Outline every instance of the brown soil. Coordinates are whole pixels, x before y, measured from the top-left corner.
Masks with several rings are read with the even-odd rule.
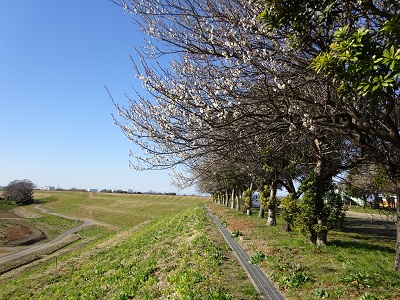
[[[20,217],[12,212],[8,211],[0,210],[0,217],[3,221],[3,225],[0,224],[0,244],[13,246],[16,245],[28,245],[33,244],[45,238],[45,236],[42,231],[34,227],[28,226],[22,222]]]
[[[19,218],[19,216],[14,213],[10,211],[4,210],[0,210],[0,219],[6,219],[15,218]]]

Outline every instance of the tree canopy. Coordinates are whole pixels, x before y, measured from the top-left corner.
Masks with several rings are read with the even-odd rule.
[[[9,183],[3,190],[3,195],[7,201],[8,200],[14,201],[19,205],[23,205],[30,204],[34,202],[33,193],[34,184],[29,180],[27,179],[23,179],[25,180],[15,180]]]
[[[132,167],[140,170],[151,169],[177,168],[176,178],[179,185],[200,182],[203,190],[224,189],[227,196],[234,189],[246,190],[256,185],[261,190],[265,184],[284,187],[294,195],[299,194],[292,181],[305,179],[303,187],[307,200],[301,208],[304,214],[313,215],[302,224],[309,227],[303,230],[311,240],[325,244],[327,231],[334,226],[331,215],[342,216],[332,191],[332,178],[341,172],[352,169],[362,161],[379,163],[395,186],[400,175],[399,96],[400,48],[400,3],[394,0],[328,1],[263,0],[250,2],[243,0],[180,0],[176,1],[114,0],[133,16],[132,20],[149,39],[145,48],[135,48],[136,58],[132,57],[135,72],[147,90],[145,94],[138,92],[130,98],[128,108],[114,101],[118,114],[114,119],[127,138],[143,149],[139,154],[133,153]],[[400,269],[400,226],[395,266]],[[170,64],[161,64],[161,57]],[[326,200],[329,194],[334,203]],[[217,181],[211,184],[207,180]]]

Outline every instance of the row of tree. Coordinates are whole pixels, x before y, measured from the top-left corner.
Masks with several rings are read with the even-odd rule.
[[[343,214],[336,194],[332,193],[334,176],[353,170],[366,170],[366,166],[376,166],[391,183],[392,190],[397,196],[397,220],[398,232],[394,270],[400,269],[400,207],[399,203],[400,149],[399,121],[400,25],[400,3],[395,0],[330,0],[326,1],[264,0],[180,0],[174,1],[114,0],[133,16],[132,20],[149,39],[143,48],[135,48],[134,68],[146,91],[137,91],[127,108],[114,102],[118,113],[114,120],[129,140],[140,146],[141,153],[130,153],[134,158],[130,165],[137,170],[173,168],[176,182],[182,186],[197,183],[202,191],[226,193],[225,199],[237,199],[246,189],[270,187],[263,207],[270,212],[269,220],[273,223],[276,190],[283,186],[295,200],[303,192],[302,206],[299,211],[305,221],[303,233],[315,244],[325,244],[328,230]],[[296,181],[303,182],[300,191],[296,189]],[[238,206],[232,200],[230,206]]]

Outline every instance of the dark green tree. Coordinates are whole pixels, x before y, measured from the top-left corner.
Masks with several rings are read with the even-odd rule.
[[[286,232],[292,231],[294,224],[299,212],[298,200],[292,193],[281,199],[281,216],[284,221],[283,230]]]
[[[297,211],[295,206],[289,201],[288,212],[296,211],[294,219],[295,228],[301,232],[304,236],[308,238],[311,243],[319,245],[324,245],[327,241],[327,235],[329,230],[333,229],[342,228],[345,224],[345,204],[340,195],[334,192],[334,185],[331,184],[326,190],[324,197],[320,199],[316,190],[315,177],[312,173],[310,176],[304,179],[300,188],[303,192],[303,196],[301,201],[297,206]]]

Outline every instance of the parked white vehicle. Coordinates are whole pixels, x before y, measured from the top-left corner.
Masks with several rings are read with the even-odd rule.
[[[253,191],[251,197],[251,206],[254,207],[260,207],[260,192],[258,191]]]

